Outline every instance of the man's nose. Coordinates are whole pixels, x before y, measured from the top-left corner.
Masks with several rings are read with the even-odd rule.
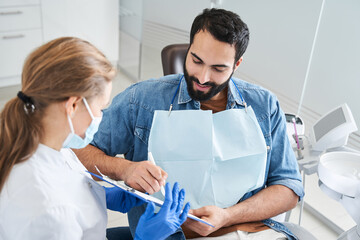
[[[209,72],[208,68],[204,67],[201,72],[199,77],[198,78],[198,79],[201,85],[202,84],[203,84],[210,81],[210,70]]]

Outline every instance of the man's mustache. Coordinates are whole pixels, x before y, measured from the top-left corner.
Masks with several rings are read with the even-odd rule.
[[[193,76],[189,76],[190,80],[193,81],[202,86],[208,86],[215,87],[216,85],[216,84],[211,82],[207,82],[203,84],[200,83],[198,79],[199,78],[197,78]]]

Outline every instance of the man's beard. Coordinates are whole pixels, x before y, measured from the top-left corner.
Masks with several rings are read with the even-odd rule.
[[[210,99],[220,92],[225,89],[229,82],[233,74],[233,71],[227,81],[219,85],[213,82],[207,82],[203,84],[200,84],[199,80],[195,77],[188,74],[185,63],[184,64],[184,75],[187,85],[187,89],[189,94],[191,98],[197,101],[205,101]],[[203,86],[210,86],[211,88],[205,93],[201,91],[197,90],[193,87],[193,82],[195,82]]]

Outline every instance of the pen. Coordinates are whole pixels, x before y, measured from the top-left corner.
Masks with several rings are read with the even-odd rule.
[[[148,160],[155,165],[156,165],[155,162],[155,161],[151,152],[148,152]],[[161,192],[164,197],[165,195],[165,190],[163,186],[161,186]]]

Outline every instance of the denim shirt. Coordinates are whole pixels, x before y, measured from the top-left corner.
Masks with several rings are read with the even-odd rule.
[[[98,131],[94,137],[92,144],[103,151],[108,155],[113,156],[123,153],[126,159],[134,161],[142,161],[147,159],[148,140],[155,110],[168,110],[175,94],[172,111],[194,109],[200,109],[200,102],[193,100],[188,94],[186,82],[181,74],[163,76],[158,79],[152,79],[134,84],[116,96],[109,107],[103,111],[103,118]],[[229,81],[226,109],[239,108],[244,108],[244,104],[234,84],[235,83],[247,105],[252,106],[263,134],[268,149],[265,179],[262,187],[247,193],[239,201],[247,199],[266,187],[273,185],[283,185],[293,190],[295,194],[299,196],[299,201],[304,195],[303,186],[296,158],[287,137],[285,116],[280,107],[276,97],[268,91],[260,87],[233,77],[234,83]],[[264,220],[264,223],[275,230],[284,232],[290,240],[294,237],[286,227],[279,223],[274,224],[274,220]],[[130,229],[134,232],[137,220],[131,220],[132,212],[140,212],[135,210],[129,213]],[[175,92],[180,81],[181,81],[178,93]]]

